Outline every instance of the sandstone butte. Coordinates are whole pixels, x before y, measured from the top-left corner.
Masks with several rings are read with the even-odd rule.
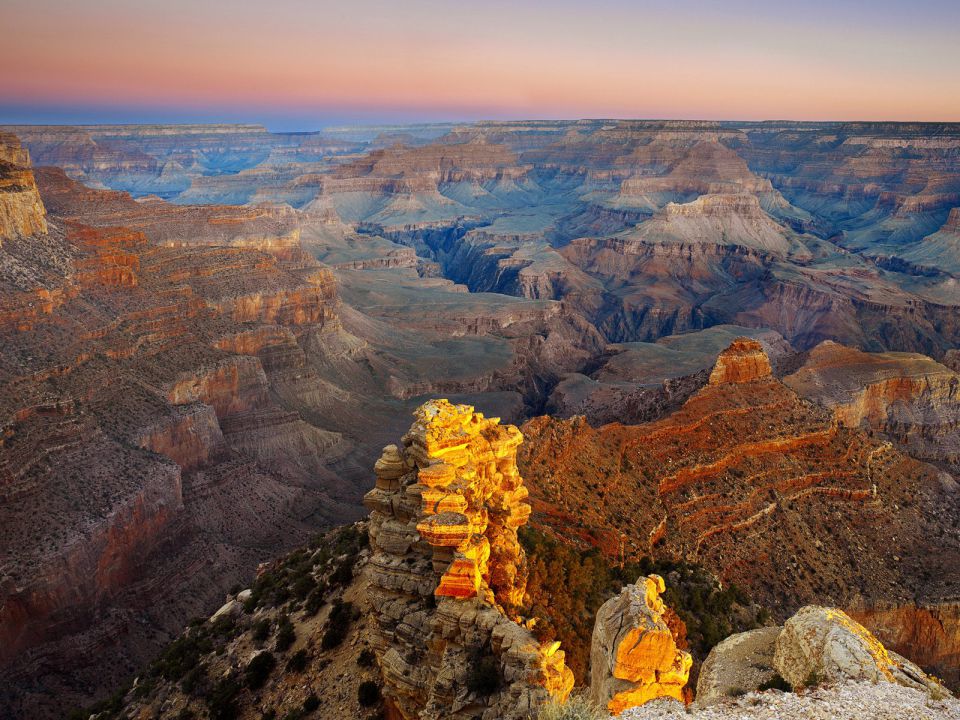
[[[657,698],[668,697],[684,701],[684,691],[692,664],[692,655],[677,648],[676,639],[664,618],[666,608],[659,595],[666,589],[661,576],[652,575],[623,589],[619,595],[607,601],[598,612],[594,628],[591,650],[591,698],[598,706],[605,707],[614,715]]]
[[[517,428],[475,412],[473,407],[436,399],[421,406],[400,447],[388,445],[375,465],[376,485],[363,500],[371,511],[369,531],[373,553],[367,572],[377,619],[374,641],[384,682],[384,695],[394,716],[405,720],[443,718],[526,718],[550,697],[565,700],[575,682],[557,642],[540,643],[531,632],[535,619],[524,620],[516,614],[524,599],[526,559],[516,532],[529,518],[528,492],[516,466],[516,453],[524,438]],[[614,713],[658,697],[682,698],[691,665],[690,655],[677,649],[676,639],[664,619],[663,579],[651,575],[601,607],[594,635],[594,691]],[[476,673],[484,658],[493,658],[501,681],[496,691],[485,696],[474,688]]]

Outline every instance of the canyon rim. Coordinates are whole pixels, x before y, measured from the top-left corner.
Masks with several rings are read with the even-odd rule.
[[[0,718],[7,720],[587,720],[663,718],[960,718],[960,265],[960,8],[940,0],[880,3],[867,18],[855,2],[659,3],[454,4],[276,0],[273,4],[8,0],[0,45]]]

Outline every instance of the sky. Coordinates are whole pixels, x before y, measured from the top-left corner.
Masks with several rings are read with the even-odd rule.
[[[276,130],[310,130],[333,124],[492,119],[635,118],[960,121],[960,0],[795,0],[791,2],[660,0],[484,0],[269,0],[0,0],[0,123],[165,122],[259,121]]]

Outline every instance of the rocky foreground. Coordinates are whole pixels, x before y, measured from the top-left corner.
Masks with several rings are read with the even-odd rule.
[[[847,682],[833,686],[820,687],[801,693],[786,693],[774,690],[748,693],[707,708],[686,708],[675,702],[659,700],[626,711],[618,716],[621,720],[799,720],[954,720],[960,716],[960,700],[887,683]]]

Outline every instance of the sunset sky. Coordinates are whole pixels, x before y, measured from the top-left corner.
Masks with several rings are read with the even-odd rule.
[[[273,0],[269,2],[209,0],[0,0],[4,37],[0,47],[0,122],[90,122],[250,120],[278,129],[312,129],[329,123],[482,119],[611,117],[737,119],[867,119],[960,121],[960,1],[822,0],[787,2],[661,0],[651,1],[492,0],[467,2],[428,0]]]

